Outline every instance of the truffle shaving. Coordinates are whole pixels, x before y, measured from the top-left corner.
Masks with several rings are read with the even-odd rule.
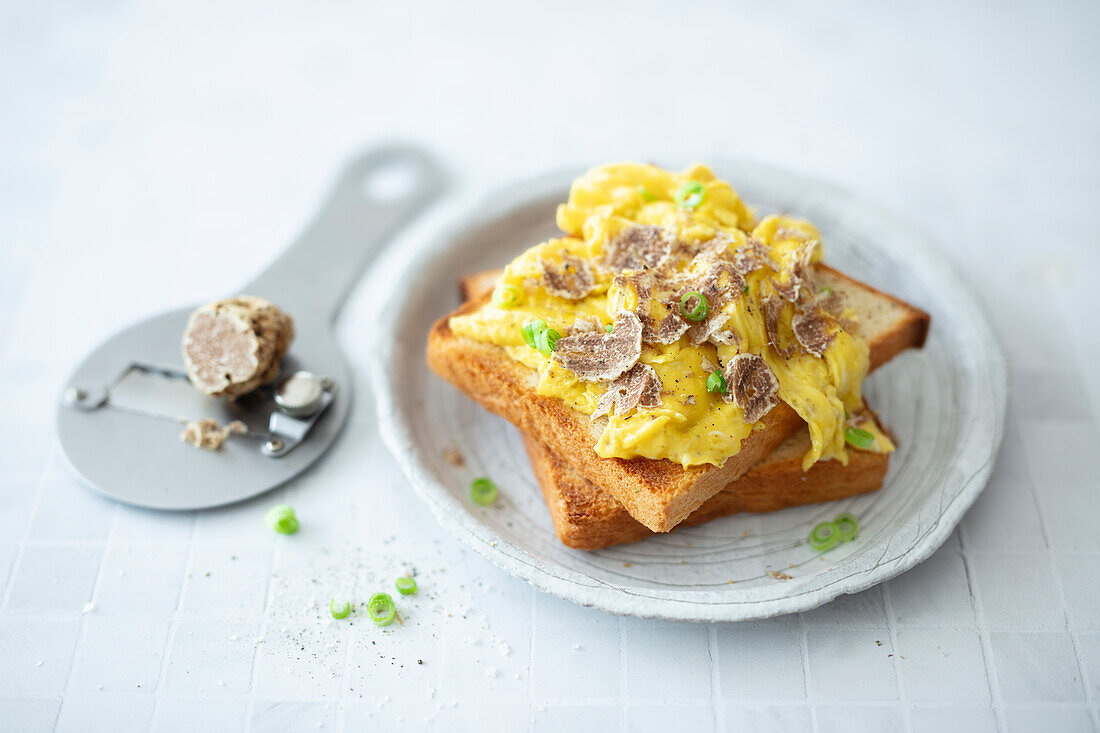
[[[815,239],[799,246],[793,255],[786,280],[781,283],[773,282],[773,286],[777,293],[785,300],[792,303],[798,303],[802,298],[802,292],[804,288],[813,291],[813,282],[812,257],[818,243]]]
[[[816,310],[796,314],[792,321],[792,330],[798,342],[805,351],[817,357],[822,357],[835,336],[828,328],[828,323],[823,315]]]
[[[642,325],[637,315],[630,311],[623,311],[618,314],[611,333],[581,333],[562,338],[556,343],[552,358],[560,366],[575,373],[582,380],[592,382],[613,380],[622,375],[634,365],[641,355]]]
[[[689,292],[696,291],[702,293],[707,298],[708,312],[707,317],[701,321],[691,324],[687,331],[691,343],[697,346],[709,340],[711,335],[723,329],[730,316],[722,311],[724,306],[740,297],[745,287],[745,281],[729,262],[720,260],[711,263],[705,273],[698,281],[689,284],[681,290],[680,297]],[[728,276],[724,283],[722,275]]]
[[[592,417],[593,419],[609,414],[613,406],[615,416],[625,415],[636,407],[652,408],[660,406],[661,400],[662,383],[655,370],[647,364],[638,363],[625,373],[610,383],[604,393],[599,399]]]
[[[720,232],[715,236],[699,245],[695,257],[712,260],[723,259],[728,259],[729,247],[730,243],[734,241],[729,235]]]
[[[719,345],[724,345],[740,347],[740,339],[737,333],[731,329],[726,328],[715,332],[710,335],[709,340],[712,344]]]
[[[675,342],[688,330],[689,324],[679,315],[677,303],[667,301],[665,305],[668,309],[667,315],[657,322],[652,316],[650,306],[655,285],[653,276],[646,272],[633,273],[616,275],[614,281],[615,286],[621,289],[629,285],[634,288],[637,298],[637,304],[634,310],[642,324],[643,330],[642,338],[644,343],[667,345]]]
[[[782,299],[773,294],[768,294],[761,302],[765,328],[769,343],[780,356],[787,357],[793,352],[788,348],[781,347],[778,336],[778,322],[785,305]]]
[[[593,316],[576,316],[571,329],[571,333],[580,333],[597,332],[602,330],[599,319]]]
[[[243,422],[235,420],[222,427],[215,419],[201,419],[187,423],[179,437],[183,441],[205,450],[218,451],[231,435],[242,435],[247,433],[247,428]]]
[[[646,343],[666,345],[676,342],[689,329],[690,324],[681,317],[677,311],[676,303],[669,303],[670,312],[653,327],[650,322],[646,324],[647,332],[643,334],[643,339]]]
[[[661,228],[653,226],[638,226],[625,230],[608,242],[603,257],[603,266],[612,271],[619,272],[626,270],[659,269],[667,263],[672,253],[673,242],[668,239]]]
[[[740,275],[747,275],[765,265],[774,271],[779,271],[779,266],[771,256],[767,248],[760,242],[750,237],[745,245],[740,246],[734,251],[732,259],[734,268]]]
[[[587,296],[595,287],[595,279],[590,265],[585,261],[563,251],[560,267],[554,265],[545,261],[540,261],[540,265],[543,271],[541,281],[543,286],[551,295],[570,300],[578,300]]]
[[[756,423],[776,405],[779,386],[778,380],[763,358],[756,354],[740,353],[733,357],[725,366],[724,376],[729,387],[725,399],[733,402],[744,411],[744,423],[751,424]]]

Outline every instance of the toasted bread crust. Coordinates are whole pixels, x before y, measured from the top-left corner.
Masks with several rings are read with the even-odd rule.
[[[850,450],[847,466],[835,460],[818,462],[805,473],[801,467],[801,457],[810,446],[808,431],[802,431],[790,437],[772,454],[706,501],[683,521],[680,526],[694,526],[718,517],[744,512],[769,512],[805,504],[829,501],[877,490],[881,487],[889,465],[889,455]],[[566,546],[588,550],[637,541],[653,535],[652,531],[634,519],[620,502],[586,480],[564,460],[529,435],[524,435],[524,443],[559,538]]]
[[[685,468],[668,460],[601,458],[594,451],[595,442],[589,417],[564,405],[561,400],[537,395],[535,372],[509,358],[501,347],[456,336],[449,327],[450,317],[475,311],[487,302],[490,293],[485,293],[435,323],[428,336],[427,361],[431,369],[494,413],[500,415],[548,447],[557,456],[568,456],[568,461],[584,479],[614,496],[638,522],[655,532],[667,532],[778,447],[804,423],[788,405],[779,403],[761,421],[764,427],[753,431],[742,443],[741,450],[719,467],[704,465]],[[887,327],[867,338],[872,368],[879,366],[904,349],[922,342],[927,329],[927,314],[824,267],[817,266],[841,288],[859,293],[860,297],[885,309],[894,309]]]

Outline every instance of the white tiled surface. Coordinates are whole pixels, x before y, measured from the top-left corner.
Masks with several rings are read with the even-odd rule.
[[[1097,298],[1100,97],[1100,9],[1088,2],[973,4],[759,4],[723,9],[717,3],[533,6],[521,4],[178,3],[9,3],[0,26],[0,247],[0,388],[7,409],[0,436],[0,728],[23,731],[438,729],[629,730],[1091,730],[1100,722],[1100,457]],[[422,141],[443,157],[456,176],[451,198],[394,245],[407,247],[500,180],[604,159],[751,155],[834,180],[928,230],[970,279],[1012,361],[1010,421],[994,480],[948,543],[925,564],[887,584],[800,616],[734,626],[689,626],[615,618],[544,596],[499,571],[440,531],[380,445],[363,376],[348,432],[319,467],[272,496],[202,515],[162,515],[118,506],[80,488],[66,473],[51,433],[53,401],[70,365],[102,338],[140,315],[230,292],[297,232],[341,159],[360,146],[396,136]],[[361,599],[415,566],[423,591],[401,603],[406,622],[381,631],[361,621],[326,621],[323,606],[338,587]],[[381,310],[368,283],[348,302],[338,334],[360,376],[371,326]],[[265,508],[284,499],[298,507],[304,530],[292,538],[275,536],[261,524]]]

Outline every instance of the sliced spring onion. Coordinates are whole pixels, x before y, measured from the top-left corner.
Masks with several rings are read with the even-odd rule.
[[[334,619],[342,619],[347,617],[350,613],[351,609],[351,605],[349,600],[341,594],[336,594],[330,601],[330,612]]]
[[[867,450],[874,446],[875,438],[871,432],[859,428],[849,427],[845,431],[845,439],[848,444],[858,449]]]
[[[395,584],[396,589],[403,595],[409,595],[415,593],[417,590],[417,582],[411,577],[400,577],[396,579]]]
[[[536,338],[538,334],[547,329],[547,325],[544,319],[536,319],[525,323],[522,328],[522,333],[524,340],[529,347],[538,349]]]
[[[294,509],[288,505],[282,504],[274,507],[267,513],[265,520],[268,525],[277,532],[284,534],[292,534],[298,531],[299,527],[299,522],[296,517]]]
[[[651,193],[643,186],[639,185],[636,190],[643,199],[647,201],[651,202],[656,200],[656,196]]]
[[[673,197],[676,203],[684,208],[693,209],[700,205],[705,200],[706,194],[706,189],[703,183],[693,180],[687,182],[682,185],[674,192]]]
[[[679,309],[681,315],[688,320],[698,322],[706,318],[708,311],[708,303],[706,297],[701,293],[697,291],[690,291],[682,296],[680,300]]]
[[[488,478],[483,477],[475,479],[471,484],[470,491],[470,497],[473,502],[480,505],[485,506],[491,505],[497,500],[499,493],[497,486]]]
[[[826,287],[819,291],[819,294],[823,294],[827,296],[831,296],[833,292],[832,288],[830,287]]]
[[[556,343],[561,337],[559,332],[554,329],[548,328],[538,333],[535,338],[537,351],[538,350],[548,357],[553,351]]]
[[[368,606],[368,613],[372,621],[378,626],[386,626],[390,624],[396,616],[396,608],[393,599],[389,594],[383,593],[376,593],[369,599]]]
[[[613,324],[606,324],[605,329],[606,333],[611,333],[613,330]]]
[[[850,513],[842,513],[833,520],[838,530],[839,542],[845,542],[852,540],[857,536],[859,527],[858,518]]]
[[[814,527],[809,536],[809,544],[816,550],[823,552],[835,546],[840,540],[840,534],[837,525],[833,522],[822,522]]]
[[[706,387],[708,391],[720,394],[725,395],[727,386],[726,381],[720,370],[715,370],[709,375],[706,383]]]
[[[510,284],[501,284],[493,291],[493,301],[496,306],[503,308],[513,308],[521,305],[524,299],[524,292],[520,287]]]

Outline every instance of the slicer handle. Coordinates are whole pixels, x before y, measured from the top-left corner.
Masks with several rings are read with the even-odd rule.
[[[331,323],[353,286],[390,236],[417,215],[442,192],[445,179],[441,168],[427,153],[415,147],[392,145],[364,152],[345,166],[320,211],[303,232],[284,252],[240,292],[266,297],[294,316],[297,321]]]

